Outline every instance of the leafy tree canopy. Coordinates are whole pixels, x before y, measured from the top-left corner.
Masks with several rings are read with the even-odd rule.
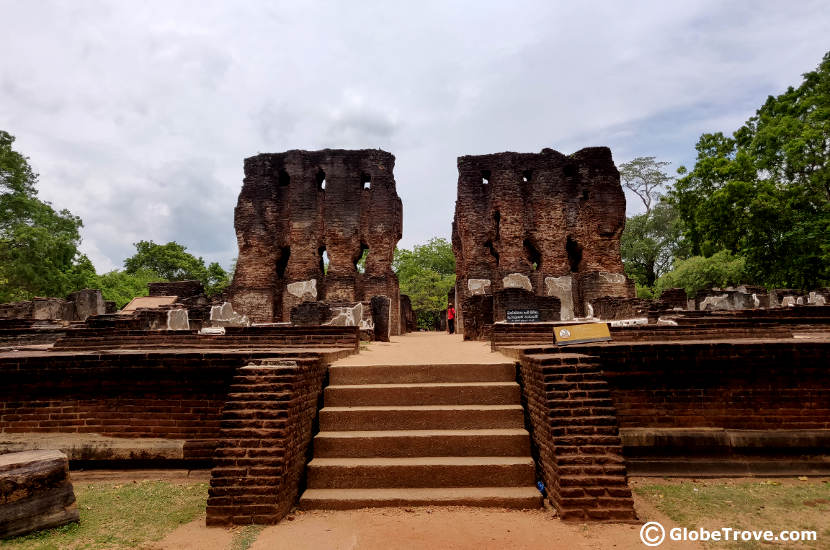
[[[733,286],[748,282],[749,278],[746,272],[746,260],[725,250],[708,257],[695,256],[676,262],[673,270],[659,278],[656,283],[654,295],[658,296],[665,290],[671,288],[684,288],[689,296],[693,296],[699,291],[707,288]]]
[[[185,280],[198,280],[202,282],[208,295],[213,295],[222,291],[229,283],[228,273],[215,261],[206,267],[203,258],[194,256],[186,251],[186,247],[173,241],[160,245],[150,241],[142,241],[133,244],[136,248],[136,254],[124,260],[126,274],[134,275],[140,272],[146,272],[155,273],[157,277],[168,281]]]
[[[81,219],[66,210],[57,211],[48,203],[38,199],[36,187],[38,176],[32,169],[27,158],[12,148],[15,138],[5,131],[0,131],[0,302],[29,299],[34,296],[64,296],[73,291],[83,287],[88,276],[94,272],[91,262],[79,252]]]
[[[447,298],[449,291],[455,286],[455,259],[451,244],[444,238],[433,238],[424,245],[416,245],[411,249],[396,249],[393,262],[393,268],[399,279],[401,293],[409,296],[420,328],[429,330],[434,327],[441,314],[447,307]]]
[[[747,275],[753,280],[768,286],[813,288],[830,283],[830,137],[830,51],[817,69],[804,75],[802,84],[776,97],[770,96],[753,117],[729,138],[720,133],[703,134],[695,147],[698,153],[695,166],[678,181],[669,197],[684,223],[684,236],[693,255],[709,256],[721,250],[727,250],[745,258]]]

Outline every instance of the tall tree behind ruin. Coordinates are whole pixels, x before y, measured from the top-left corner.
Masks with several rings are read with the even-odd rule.
[[[721,133],[703,134],[695,147],[698,153],[695,165],[675,186],[670,196],[685,225],[684,235],[692,254],[708,256],[725,249],[746,258],[746,267],[752,278],[768,286],[814,288],[830,283],[830,134],[830,51],[816,70],[805,74],[801,84],[776,97],[770,96],[751,118],[729,138]]]
[[[670,162],[658,161],[655,157],[637,157],[631,161],[620,165],[619,169],[622,184],[640,198],[646,210],[643,214],[636,215],[628,218],[621,239],[621,253],[627,275],[641,287],[651,288],[660,276],[670,271],[676,258],[685,256],[682,244],[682,223],[673,205],[663,199],[666,188],[675,180],[664,171]]]
[[[32,169],[27,158],[12,148],[15,138],[7,132],[0,130],[0,302],[29,299],[34,296],[64,296],[73,291],[83,287],[86,280],[95,271],[87,257],[79,252],[81,219],[65,209],[56,211],[51,204],[38,198],[36,188],[38,176]]]

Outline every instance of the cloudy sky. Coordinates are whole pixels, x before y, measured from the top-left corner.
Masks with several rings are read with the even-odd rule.
[[[0,0],[0,127],[18,137],[15,145],[40,174],[40,197],[83,218],[83,249],[101,272],[120,267],[137,240],[178,241],[194,253],[228,266],[237,253],[232,218],[245,156],[297,148],[381,148],[395,154],[398,191],[404,201],[404,247],[436,235],[449,237],[456,190],[456,156],[506,151],[536,152],[548,146],[567,154],[586,146],[609,145],[618,164],[639,156],[651,155],[678,165],[693,162],[695,142],[702,132],[735,130],[766,98],[800,82],[800,74],[815,68],[829,47],[830,11],[824,1],[487,2],[405,2],[351,0],[342,2],[210,1],[68,2]],[[629,198],[629,213],[636,212],[636,203]]]

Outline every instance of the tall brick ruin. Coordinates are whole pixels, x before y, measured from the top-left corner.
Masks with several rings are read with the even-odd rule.
[[[393,172],[395,156],[382,150],[326,150],[317,151],[294,150],[277,154],[262,154],[245,159],[243,187],[234,213],[239,252],[234,278],[229,293],[235,310],[245,314],[254,322],[289,321],[291,309],[304,302],[323,302],[340,305],[368,302],[376,295],[390,298],[390,333],[399,334],[399,282],[391,267],[394,249],[402,234],[402,204],[397,194]],[[368,251],[363,274],[356,267],[364,251]],[[328,258],[328,265],[324,268],[324,253]]]
[[[601,296],[633,297],[633,285],[625,278],[620,252],[620,238],[625,222],[625,198],[610,150],[605,147],[586,148],[568,156],[547,148],[538,154],[504,153],[458,157],[458,194],[453,225],[452,239],[456,262],[456,307],[463,320],[465,300],[477,295],[495,295],[507,288],[520,288],[540,297],[540,303],[548,305],[546,298],[559,298],[562,320],[585,315],[591,300]]]

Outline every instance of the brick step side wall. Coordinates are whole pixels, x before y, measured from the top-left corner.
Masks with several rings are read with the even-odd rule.
[[[563,519],[582,520],[636,520],[616,419],[616,414],[607,384],[602,377],[596,358],[577,354],[562,354],[557,357],[524,355],[520,363],[519,375],[529,427],[538,454],[537,463],[552,502]]]
[[[258,366],[245,366],[237,370],[223,409],[210,486],[206,521],[208,525],[274,524],[284,517],[297,501],[304,476],[305,466],[310,458],[310,445],[326,375],[326,367],[320,362],[313,364],[282,361],[275,361]]]

